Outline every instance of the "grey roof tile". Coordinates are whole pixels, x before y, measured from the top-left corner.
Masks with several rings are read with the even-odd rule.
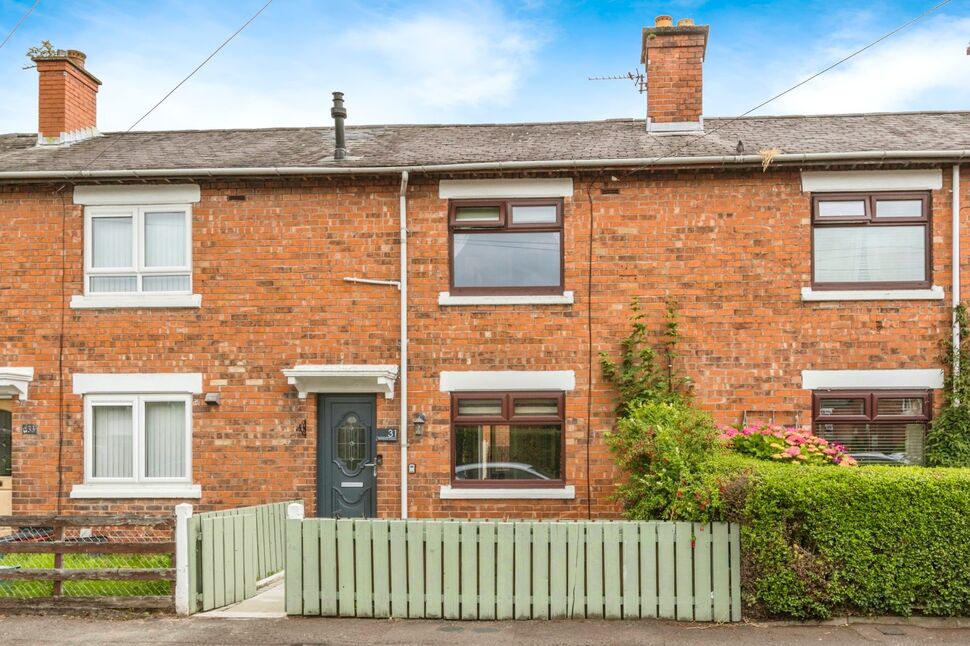
[[[917,112],[905,113],[705,119],[706,136],[659,136],[648,134],[641,119],[576,122],[455,125],[394,125],[350,126],[346,129],[350,159],[338,162],[332,160],[333,128],[283,128],[236,130],[200,130],[112,133],[68,146],[37,147],[35,134],[0,135],[0,172],[155,169],[351,166],[355,167],[410,166],[489,162],[641,158],[650,159],[662,156],[695,157],[735,154],[739,138],[750,155],[765,147],[792,154],[885,151],[970,150],[970,112]]]

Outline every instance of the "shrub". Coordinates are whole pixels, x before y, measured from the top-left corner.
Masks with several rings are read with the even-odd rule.
[[[716,516],[742,523],[742,581],[746,605],[751,614],[803,618],[827,618],[837,614],[958,615],[970,613],[970,469],[931,469],[916,467],[873,466],[854,469],[834,469],[759,461],[730,454],[708,464],[717,474],[720,491]]]
[[[628,517],[632,519],[708,519],[716,503],[716,491],[707,463],[722,450],[717,440],[718,431],[710,416],[681,402],[646,402],[632,405],[618,422],[615,432],[607,433],[607,442],[614,454],[617,463],[629,476],[618,488],[617,496],[623,503]]]
[[[765,460],[771,460],[821,466],[830,465],[853,466],[857,464],[856,460],[845,453],[845,447],[816,436],[806,429],[776,425],[749,425],[741,429],[730,426],[721,426],[721,438],[734,452]]]

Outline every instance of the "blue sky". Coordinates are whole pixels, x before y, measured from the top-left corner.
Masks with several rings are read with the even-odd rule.
[[[705,73],[704,113],[709,117],[739,114],[932,6],[935,0],[882,2],[705,2],[698,0],[663,2],[502,1],[275,0],[268,10],[138,128],[160,129],[328,125],[330,91],[346,92],[351,124],[544,121],[645,116],[644,98],[626,81],[587,82],[586,76],[624,73],[639,68],[640,29],[661,12],[712,26]],[[266,0],[202,1],[44,0],[0,52],[0,132],[33,132],[36,128],[36,72],[24,69],[26,49],[46,38],[59,48],[79,49],[88,53],[88,68],[104,82],[99,97],[99,127],[104,131],[126,129]],[[970,108],[970,1],[955,0],[949,6],[856,59],[763,109],[762,114],[822,113]],[[34,0],[0,0],[0,39],[5,35]]]

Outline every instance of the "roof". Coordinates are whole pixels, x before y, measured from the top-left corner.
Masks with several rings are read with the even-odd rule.
[[[407,167],[546,162],[549,167],[575,165],[568,162],[587,161],[599,166],[610,160],[639,160],[645,163],[676,159],[680,163],[710,161],[712,157],[732,156],[738,162],[738,142],[742,142],[746,161],[756,161],[760,149],[777,149],[783,157],[826,155],[871,157],[876,153],[895,153],[895,157],[918,157],[918,152],[942,151],[955,158],[970,150],[970,112],[912,112],[835,115],[726,118],[705,119],[705,135],[666,136],[647,133],[642,119],[517,124],[348,126],[347,131],[348,160],[333,161],[333,128],[292,128],[164,131],[113,133],[67,146],[37,147],[35,134],[0,135],[0,177],[12,177],[31,172],[72,174],[138,170],[185,169],[289,169],[298,174],[302,170],[350,169],[361,172]]]

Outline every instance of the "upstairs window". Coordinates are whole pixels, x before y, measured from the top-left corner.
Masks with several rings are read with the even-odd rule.
[[[518,200],[474,200],[452,201],[449,207],[451,278],[451,294],[481,295],[496,294],[561,294],[563,290],[563,205],[562,199],[522,199]]]
[[[888,464],[892,465],[923,464],[924,443],[931,407],[930,394],[926,391],[845,391],[833,390],[814,392],[814,431],[817,436],[844,445],[848,453],[861,463]]]
[[[930,192],[906,193],[871,193],[817,194],[812,197],[813,221],[813,287],[817,289],[880,289],[925,288],[930,286]]]
[[[532,487],[562,486],[563,480],[563,450],[564,397],[561,392],[506,393],[498,392],[452,394],[452,417],[454,464],[453,482],[455,486]]]
[[[189,294],[192,290],[191,255],[191,209],[184,206],[127,207],[87,207],[85,213],[85,294],[169,293],[174,294]]]

